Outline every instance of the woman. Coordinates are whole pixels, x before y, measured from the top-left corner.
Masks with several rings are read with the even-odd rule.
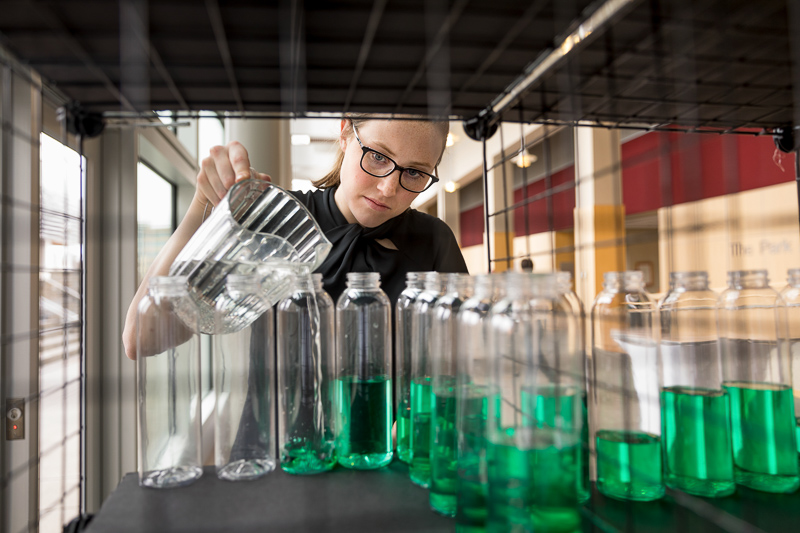
[[[342,120],[339,141],[340,152],[333,170],[314,185],[322,189],[308,193],[293,193],[310,211],[334,247],[319,269],[325,288],[335,301],[344,289],[347,272],[379,271],[383,289],[394,303],[405,285],[406,272],[414,271],[467,272],[467,268],[452,231],[440,219],[409,209],[417,195],[437,181],[434,175],[443,154],[449,126],[447,122],[435,122],[416,120],[382,120],[353,117]],[[167,274],[174,259],[200,225],[211,206],[216,206],[234,183],[252,176],[247,150],[240,144],[233,142],[225,146],[216,146],[202,163],[193,200],[183,220],[149,269],[128,310],[123,336],[126,354],[131,360],[136,358],[136,307],[146,292],[150,277]],[[269,179],[268,175],[256,173],[260,179]]]

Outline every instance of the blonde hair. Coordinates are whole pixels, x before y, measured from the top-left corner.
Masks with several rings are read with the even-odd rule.
[[[339,147],[333,167],[323,178],[312,182],[315,187],[322,189],[331,188],[340,184],[341,180],[341,170],[344,158],[344,153]],[[432,124],[443,135],[442,150],[437,161],[436,167],[441,160],[445,147],[446,138],[449,133],[449,122],[441,120],[435,121],[427,120],[422,116],[412,116],[411,119]],[[350,125],[344,127],[349,131],[345,132],[348,136],[351,134],[353,125],[358,128],[370,120],[380,120],[370,117],[369,115],[351,114],[344,118],[350,121]]]

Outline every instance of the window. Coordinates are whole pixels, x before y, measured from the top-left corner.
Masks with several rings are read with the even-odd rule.
[[[45,134],[40,135],[41,205],[40,209],[39,332],[39,373],[40,387],[39,410],[39,529],[42,533],[61,531],[63,523],[79,514],[81,479],[81,408],[80,404],[82,335],[82,305],[83,291],[81,275],[83,267],[82,206],[85,160],[79,157],[78,153]]]
[[[137,172],[137,210],[138,232],[138,280],[141,284],[145,274],[176,227],[176,187],[142,162],[139,162]]]

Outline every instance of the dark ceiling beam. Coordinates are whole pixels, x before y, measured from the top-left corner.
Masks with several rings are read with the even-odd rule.
[[[475,71],[471,77],[458,89],[457,94],[462,94],[467,90],[499,59],[500,59],[505,51],[533,20],[545,6],[549,5],[549,0],[535,0],[526,10],[521,17],[517,20]]]
[[[362,72],[368,58],[377,30],[388,0],[377,0],[374,3],[370,14],[359,54],[343,109],[348,112]]]
[[[180,91],[162,60],[155,46],[150,41],[149,48],[151,62],[161,77],[167,85],[170,91],[183,109],[186,110],[191,109]]]
[[[130,101],[122,94],[120,90],[103,70],[97,65],[89,54],[65,26],[62,22],[47,6],[36,0],[25,0],[25,4],[35,13],[36,13],[45,24],[62,39],[66,46],[103,85],[121,105],[129,111],[135,112],[136,110]]]
[[[419,65],[415,73],[403,92],[396,105],[395,112],[400,112],[406,100],[422,78],[431,62],[445,43],[445,40],[449,38],[450,30],[457,22],[464,10],[469,0],[457,0],[448,14],[438,31],[432,43],[427,47],[427,51],[422,61]]]
[[[217,0],[206,0],[206,6],[216,41],[238,109],[243,115],[245,111],[234,70],[232,58],[228,44],[219,6]]]

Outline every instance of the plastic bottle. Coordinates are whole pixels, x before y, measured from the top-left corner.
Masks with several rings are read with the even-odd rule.
[[[290,474],[314,474],[332,469],[336,462],[334,422],[335,340],[335,308],[332,300],[322,287],[322,274],[309,274],[308,267],[298,267],[292,294],[279,303],[277,310],[278,375],[280,395],[279,440],[281,468]]]
[[[226,298],[218,301],[216,323],[222,332],[215,335],[214,362],[214,389],[216,397],[215,422],[215,458],[217,475],[220,479],[235,481],[256,479],[274,470],[276,465],[275,447],[274,333],[273,308],[266,302],[261,277],[256,274],[230,274],[226,279]],[[236,331],[230,331],[228,315],[232,309],[257,309],[266,309],[256,318],[240,322],[248,325]]]
[[[783,493],[792,492],[800,486],[796,438],[796,422],[793,401],[786,307],[780,295],[768,285],[767,270],[729,271],[728,286],[718,300],[719,331],[723,370],[723,386],[730,396],[732,442],[736,483],[761,491]]]
[[[411,463],[410,432],[411,409],[410,392],[412,336],[412,314],[414,302],[423,289],[425,272],[409,272],[406,276],[406,287],[398,298],[395,308],[395,405],[396,409],[397,437],[396,455],[401,462]]]
[[[642,273],[638,271],[605,272],[603,290],[596,298],[592,310],[592,353],[590,365],[589,394],[590,435],[596,450],[597,489],[605,495],[616,499],[640,501],[657,500],[665,494],[662,473],[660,404],[659,398],[660,380],[658,313],[656,304],[644,290]]]
[[[672,272],[670,276],[670,289],[659,305],[661,324],[661,350],[663,374],[663,386],[661,393],[662,438],[665,482],[668,487],[704,497],[723,497],[735,492],[732,448],[729,419],[730,405],[728,394],[722,387],[722,370],[716,320],[717,294],[709,289],[708,274],[704,272]]]
[[[338,300],[336,310],[337,362],[336,398],[337,412],[336,429],[337,433],[336,446],[339,463],[345,467],[357,469],[374,469],[387,465],[392,460],[392,410],[390,300],[380,288],[380,273],[348,273],[346,289]]]
[[[431,445],[430,453],[431,469],[430,504],[433,510],[447,516],[455,516],[456,510],[457,447],[456,428],[456,395],[457,363],[464,345],[459,338],[457,330],[457,315],[465,300],[472,294],[472,280],[468,275],[452,273],[446,274],[447,284],[444,295],[437,300],[433,308],[432,336],[434,348],[432,360],[432,383],[433,403],[431,415]]]
[[[163,276],[150,279],[147,293],[137,307],[137,363],[139,482],[142,486],[156,488],[176,487],[191,483],[202,475],[201,434],[200,342],[198,331],[198,316],[196,305],[189,296],[186,277],[181,276]]]

